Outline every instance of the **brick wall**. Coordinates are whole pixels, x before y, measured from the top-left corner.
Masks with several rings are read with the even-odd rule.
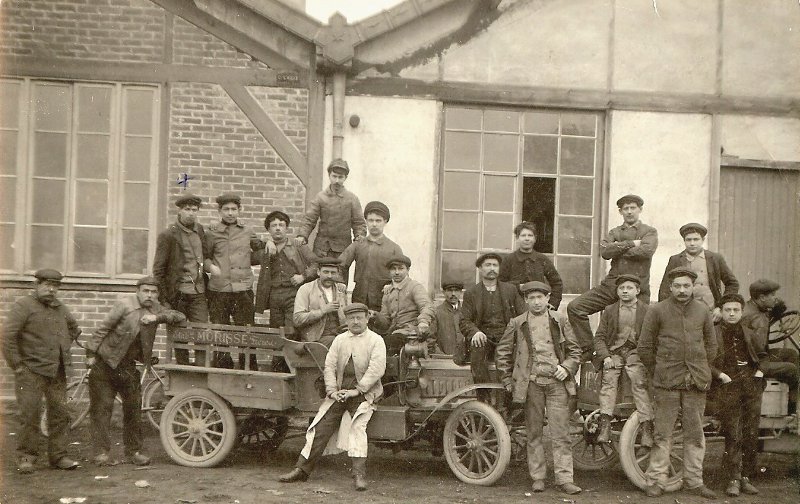
[[[268,68],[262,63],[254,60],[248,55],[212,35],[181,19],[176,17],[174,21],[173,42],[173,62],[179,64],[224,67],[249,68]]]

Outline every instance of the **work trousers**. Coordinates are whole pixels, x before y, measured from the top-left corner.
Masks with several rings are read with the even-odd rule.
[[[287,330],[293,330],[293,318],[295,297],[298,289],[297,287],[279,287],[270,289],[269,300],[269,326],[272,328],[278,328],[283,327]],[[290,371],[284,358],[279,356],[273,356],[271,370],[274,372],[288,372]],[[287,336],[291,339],[297,340],[297,335],[292,334]]]
[[[56,376],[51,378],[35,373],[22,364],[15,370],[15,388],[17,404],[19,411],[20,432],[17,441],[17,450],[19,458],[33,461],[38,455],[38,449],[40,442],[40,421],[42,397],[44,397],[47,410],[48,450],[48,456],[50,463],[55,463],[61,458],[67,455],[68,440],[67,435],[71,421],[66,403],[66,379],[64,365],[60,365]]]
[[[485,344],[480,347],[474,345],[470,345],[470,365],[474,384],[491,382],[488,369],[489,363],[494,361],[497,342],[487,337]],[[488,402],[489,392],[485,390],[478,390],[477,394],[480,401]]]
[[[641,362],[635,349],[633,349],[626,356],[616,355],[612,358],[620,360],[624,365],[608,369],[602,368],[601,386],[599,397],[600,413],[613,416],[618,390],[619,382],[623,369],[629,378],[635,405],[642,421],[648,421],[653,419],[653,413],[647,384],[646,369]]]
[[[317,462],[322,455],[332,435],[338,432],[342,417],[345,412],[349,412],[352,417],[358,408],[365,400],[363,394],[359,394],[358,396],[347,399],[346,401],[333,403],[324,415],[314,427],[314,436],[311,448],[307,459],[300,455],[295,466],[307,474],[311,474]],[[350,428],[357,428],[355,425]],[[363,428],[366,429],[366,423]]]
[[[252,290],[236,292],[225,292],[207,291],[210,319],[212,323],[230,325],[232,320],[233,325],[246,326],[253,326],[255,318],[254,295]],[[212,363],[213,367],[232,368],[233,364],[230,354],[226,352],[216,352]],[[250,354],[250,367],[253,371],[258,369],[256,355]],[[239,368],[244,369],[245,358],[244,354],[239,354]]]
[[[648,485],[656,485],[664,489],[669,470],[674,431],[677,418],[681,413],[683,438],[683,452],[684,488],[691,489],[703,485],[703,462],[705,451],[705,439],[703,433],[703,417],[706,400],[706,392],[695,389],[683,389],[671,390],[655,387],[654,395],[655,407],[654,430],[654,443],[650,453],[649,465],[646,474]]]
[[[544,385],[539,385],[530,380],[528,387],[525,405],[525,416],[527,436],[527,455],[529,472],[532,480],[544,480],[546,475],[546,467],[545,454],[542,438],[546,411],[548,429],[552,444],[554,472],[556,485],[562,485],[568,483],[573,483],[573,459],[572,450],[569,434],[569,419],[570,413],[568,392],[564,383],[560,382]]]
[[[722,426],[722,431],[725,438],[725,451],[722,462],[722,468],[727,480],[739,480],[743,477],[751,478],[755,476],[757,472],[758,436],[762,397],[765,382],[764,378],[746,377],[720,386],[718,397],[721,406],[720,415]]]
[[[142,449],[141,402],[140,374],[133,361],[123,362],[115,370],[98,357],[92,369],[89,378],[89,388],[91,405],[90,412],[93,429],[93,442],[98,452],[109,452],[111,448],[110,434],[112,413],[116,394],[120,395],[122,399],[123,419],[123,442],[125,455],[132,455]]]
[[[616,290],[612,287],[601,284],[585,292],[568,304],[567,309],[568,319],[583,353],[590,354],[593,347],[593,335],[588,317],[593,314],[601,311],[618,300]],[[638,297],[645,303],[649,303],[649,293],[641,292]]]
[[[208,323],[209,318],[208,305],[205,293],[190,294],[186,293],[178,292],[175,304],[172,308],[184,314],[189,322]],[[189,355],[189,350],[185,349],[175,349],[175,358],[177,363],[186,365],[190,364]],[[195,350],[195,365],[205,365],[205,361],[206,355],[205,351]]]

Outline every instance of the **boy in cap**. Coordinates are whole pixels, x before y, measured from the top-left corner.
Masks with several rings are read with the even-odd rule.
[[[42,395],[46,400],[48,429],[48,454],[50,464],[54,467],[67,470],[76,468],[79,464],[67,456],[67,434],[70,422],[69,412],[66,405],[66,370],[71,364],[70,346],[80,336],[81,330],[69,309],[57,299],[63,274],[53,269],[39,269],[34,275],[36,280],[31,294],[17,299],[11,307],[5,321],[3,335],[3,355],[7,364],[14,373],[16,398],[19,410],[20,434],[17,438],[18,471],[26,475],[34,471],[40,440],[40,420]]]
[[[601,387],[599,396],[600,410],[600,429],[597,441],[603,443],[611,442],[610,432],[620,376],[623,368],[630,380],[634,401],[642,423],[642,431],[641,444],[648,447],[653,445],[653,416],[647,383],[646,371],[637,353],[637,344],[648,305],[637,298],[640,291],[640,280],[636,275],[623,274],[616,278],[618,302],[606,307],[601,316],[599,325],[594,337],[594,356],[593,363],[597,371],[602,370]]]
[[[542,439],[546,411],[548,428],[553,447],[553,463],[556,483],[565,494],[575,495],[583,490],[573,482],[572,444],[569,435],[570,397],[576,395],[575,375],[580,365],[581,350],[569,325],[558,313],[549,311],[550,287],[545,283],[534,281],[520,285],[528,309],[510,321],[497,345],[496,365],[502,382],[512,397],[513,403],[524,404],[526,425],[528,466],[534,492],[541,492],[545,489],[546,464]]]
[[[460,362],[466,359],[463,337],[460,332],[461,302],[460,297],[465,286],[461,281],[445,280],[441,284],[445,300],[434,309],[434,317],[431,331],[435,346],[434,352],[454,355],[454,360],[458,355],[460,346]]]
[[[696,223],[689,223],[682,226],[679,231],[685,243],[685,250],[680,253],[670,257],[660,286],[658,300],[661,301],[669,297],[669,281],[666,273],[677,267],[690,267],[698,276],[695,284],[694,297],[704,303],[712,313],[714,323],[718,323],[722,317],[719,301],[723,293],[738,293],[739,283],[722,255],[704,249],[703,245],[707,234],[707,229],[703,225]]]
[[[344,309],[346,302],[346,288],[344,284],[337,282],[340,278],[338,258],[323,257],[318,259],[317,266],[318,280],[303,284],[299,289],[295,298],[293,319],[294,325],[300,336],[300,341],[313,341],[321,343],[329,347],[345,322]]]
[[[533,249],[536,243],[536,228],[534,223],[525,221],[517,225],[514,230],[517,243],[517,250],[505,256],[501,263],[499,277],[500,281],[511,283],[518,286],[525,282],[536,281],[547,283],[552,288],[550,302],[554,309],[558,310],[562,298],[563,284],[561,277],[550,259],[543,254]]]
[[[355,284],[352,294],[352,301],[366,304],[372,311],[380,311],[383,294],[383,287],[388,284],[391,280],[386,264],[389,259],[403,255],[402,248],[384,235],[384,227],[389,222],[390,214],[388,207],[380,201],[371,201],[365,207],[364,214],[367,224],[368,236],[362,240],[352,243],[344,250],[339,258],[343,270],[347,268],[355,261],[356,265],[354,278]]]
[[[200,197],[186,192],[175,201],[178,211],[176,222],[158,235],[153,266],[153,275],[158,283],[159,291],[159,301],[165,306],[176,310],[184,314],[190,322],[207,323],[209,315],[206,296],[207,278],[203,270],[205,234],[203,226],[197,222],[197,215],[202,204]],[[178,364],[189,364],[189,351],[185,349],[174,349],[175,357]],[[195,365],[205,365],[205,351],[195,351]]]
[[[600,242],[600,250],[602,258],[611,260],[611,267],[608,274],[599,285],[582,294],[568,305],[567,310],[570,322],[586,357],[590,354],[593,337],[588,317],[617,301],[616,290],[616,278],[622,274],[633,274],[641,279],[640,297],[645,303],[649,303],[649,280],[651,261],[658,244],[658,238],[656,229],[641,222],[640,217],[643,205],[643,199],[637,195],[629,194],[618,199],[616,203],[624,223],[610,230],[607,237]]]
[[[99,465],[109,464],[110,458],[109,453],[111,448],[110,431],[111,416],[116,395],[121,395],[124,422],[123,439],[126,459],[137,465],[148,465],[151,459],[142,453],[141,402],[140,373],[136,367],[136,361],[149,365],[151,359],[158,323],[179,324],[186,320],[186,316],[180,312],[168,309],[159,303],[158,281],[153,277],[144,277],[137,281],[136,295],[118,301],[100,324],[97,330],[86,342],[86,366],[92,369],[89,376],[90,414],[92,420],[94,444],[98,452],[92,461]]]

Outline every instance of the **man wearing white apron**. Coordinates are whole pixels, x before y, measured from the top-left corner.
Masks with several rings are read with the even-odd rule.
[[[368,329],[369,311],[365,304],[353,303],[344,308],[348,331],[336,336],[326,356],[324,375],[327,396],[307,431],[306,443],[293,470],[278,479],[282,482],[306,481],[317,461],[323,454],[347,451],[352,463],[356,490],[366,490],[367,424],[374,410],[373,402],[383,393],[381,381],[386,365],[386,348],[382,337]]]

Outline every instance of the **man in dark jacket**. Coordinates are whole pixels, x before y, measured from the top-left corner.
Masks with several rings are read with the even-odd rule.
[[[204,248],[204,227],[197,222],[197,215],[202,203],[199,197],[187,193],[178,198],[175,204],[178,208],[177,220],[158,236],[153,267],[153,275],[158,283],[159,291],[159,301],[165,306],[183,313],[190,322],[207,323],[209,318],[206,296],[207,278],[203,271]],[[175,349],[175,357],[178,364],[189,364],[189,351],[185,349]],[[202,365],[205,361],[205,351],[195,351],[195,364]]]
[[[722,319],[719,301],[723,293],[738,293],[739,283],[722,255],[704,249],[703,244],[708,231],[705,227],[697,223],[689,223],[682,226],[679,231],[685,243],[685,250],[680,253],[670,257],[660,285],[658,300],[662,301],[670,296],[669,281],[666,274],[676,267],[687,267],[693,270],[698,276],[694,291],[694,297],[704,303],[711,310],[714,323],[718,322]]]
[[[86,344],[87,356],[86,365],[92,369],[89,377],[90,411],[94,434],[93,439],[98,452],[93,461],[99,465],[108,464],[111,445],[109,433],[112,411],[116,394],[122,396],[123,420],[123,439],[126,458],[135,465],[148,465],[151,459],[142,453],[140,374],[135,365],[136,360],[149,365],[157,327],[159,323],[178,324],[186,321],[186,316],[180,312],[166,308],[158,302],[158,283],[154,277],[144,277],[137,282],[137,291],[135,297],[126,298],[116,303]]]
[[[466,357],[463,339],[460,331],[461,305],[461,296],[464,286],[462,282],[454,281],[443,281],[442,286],[445,300],[434,309],[434,317],[431,329],[432,339],[435,343],[434,352],[457,356],[461,347],[461,355],[459,360],[463,361]]]
[[[598,442],[607,443],[611,441],[610,430],[618,389],[619,380],[623,368],[630,380],[633,398],[642,423],[642,432],[641,445],[652,447],[653,415],[647,382],[646,370],[637,353],[637,344],[648,305],[637,298],[640,290],[640,279],[634,275],[623,274],[617,277],[617,294],[620,300],[604,310],[594,338],[594,346],[595,352],[593,362],[596,370],[602,370],[601,387],[599,398],[601,416]]]
[[[646,494],[651,497],[662,496],[670,465],[670,453],[675,422],[681,412],[684,440],[683,465],[684,490],[706,498],[715,498],[716,494],[705,486],[703,480],[703,460],[705,452],[705,440],[703,432],[703,417],[706,399],[712,376],[710,364],[716,356],[717,344],[711,314],[703,303],[693,299],[693,284],[697,275],[689,268],[677,268],[669,272],[671,297],[650,307],[644,319],[638,345],[638,355],[652,377],[655,406],[654,441],[646,474],[647,482]]]
[[[27,474],[33,472],[40,442],[40,420],[42,395],[46,401],[48,426],[48,452],[50,464],[60,469],[75,469],[79,464],[67,456],[67,434],[70,422],[69,412],[66,405],[66,369],[71,365],[70,346],[82,332],[68,308],[56,298],[62,279],[61,273],[52,269],[42,269],[35,273],[36,282],[32,293],[17,300],[12,306],[5,321],[3,339],[3,355],[8,365],[14,373],[17,405],[19,409],[20,432],[17,438],[18,468],[20,473]]]
[[[765,384],[764,374],[760,367],[760,360],[765,356],[764,349],[757,349],[754,332],[741,324],[744,299],[739,294],[725,293],[719,301],[722,314],[722,322],[715,327],[718,349],[712,372],[721,384],[718,389],[717,399],[721,407],[720,415],[725,442],[725,452],[721,463],[728,482],[725,494],[736,497],[742,492],[757,495],[758,491],[749,480],[757,474],[758,438],[762,396]]]
[[[525,304],[520,296],[517,286],[497,280],[502,257],[496,253],[487,253],[480,256],[475,263],[482,280],[465,292],[460,323],[461,331],[469,348],[471,369],[474,383],[489,383],[488,363],[494,360],[495,349],[510,320],[526,311]],[[478,399],[488,402],[489,396],[487,391],[478,390]]]
[[[552,261],[543,254],[534,250],[534,246],[536,242],[536,229],[533,222],[522,222],[515,227],[514,231],[517,242],[517,250],[506,256],[502,260],[498,279],[503,282],[512,283],[518,287],[523,283],[534,281],[547,283],[551,288],[550,302],[554,309],[558,310],[562,298],[563,282]]]

